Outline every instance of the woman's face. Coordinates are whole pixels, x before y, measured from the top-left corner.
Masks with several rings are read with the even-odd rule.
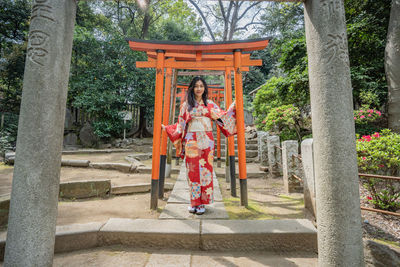
[[[199,100],[201,99],[205,89],[203,82],[200,80],[198,80],[195,85],[194,87],[194,91],[195,97],[198,101]]]

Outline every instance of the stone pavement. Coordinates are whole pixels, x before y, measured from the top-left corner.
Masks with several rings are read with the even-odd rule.
[[[112,246],[66,253],[56,254],[54,258],[53,266],[57,267],[62,266],[105,266],[109,267],[118,266],[143,266],[147,267],[158,266],[169,267],[167,266],[198,267],[204,266],[225,267],[230,266],[234,267],[241,266],[251,267],[264,266],[277,266],[281,267],[298,266],[306,267],[317,266],[317,254],[313,253],[284,253],[255,251],[249,252],[223,252],[168,250],[147,250],[123,247],[124,246]]]
[[[186,164],[182,163],[178,177],[172,192],[164,209],[159,218],[162,219],[230,219],[225,209],[218,180],[214,171],[213,175],[214,193],[214,203],[206,206],[206,210],[205,214],[201,215],[196,215],[189,213],[187,208],[190,204],[189,195],[189,187],[188,182],[186,176],[186,170],[185,165]]]

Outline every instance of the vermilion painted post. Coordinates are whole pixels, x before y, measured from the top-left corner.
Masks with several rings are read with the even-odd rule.
[[[231,196],[236,197],[237,197],[236,188],[236,177],[235,156],[235,150],[234,137],[232,136],[233,137],[228,137],[228,148],[230,175]],[[232,85],[231,78],[232,68],[227,68],[226,70],[225,77],[225,81],[226,97],[225,101],[227,110],[229,107],[232,103]]]
[[[241,206],[248,206],[247,191],[247,181],[246,162],[245,139],[245,130],[244,117],[243,98],[242,81],[241,64],[241,50],[239,49],[234,50],[235,82],[236,108],[237,130],[238,153],[239,163],[239,172],[241,200]]]
[[[158,197],[163,199],[164,195],[164,190],[165,172],[166,162],[167,142],[168,140],[167,135],[165,131],[162,131],[161,144],[160,166],[159,175],[159,182]],[[163,117],[162,123],[165,125],[168,125],[169,119],[169,113],[171,94],[171,87],[172,69],[167,67],[166,71],[165,84],[164,96]]]
[[[217,167],[221,167],[221,133],[219,128],[217,126]]]
[[[155,99],[154,111],[153,134],[152,162],[152,170],[151,201],[150,208],[154,210],[158,208],[158,182],[159,174],[160,152],[161,126],[162,110],[163,91],[164,75],[164,55],[165,51],[161,50],[157,50],[157,59],[156,76]]]
[[[176,97],[177,85],[176,87],[177,81],[177,70],[173,70],[172,90],[172,96],[171,94],[172,99],[170,105],[169,125],[170,125],[174,124],[175,118]],[[167,150],[167,166],[172,169],[172,145],[171,141],[168,141]],[[170,177],[170,175],[167,175],[167,177]],[[171,173],[166,171],[166,173]]]

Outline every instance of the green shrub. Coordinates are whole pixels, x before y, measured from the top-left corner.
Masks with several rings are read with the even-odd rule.
[[[282,141],[292,139],[296,139],[301,141],[300,124],[301,116],[299,108],[292,105],[283,105],[276,108],[271,109],[264,121],[265,125],[264,130],[273,132],[279,135]]]
[[[372,135],[365,135],[360,138],[357,134],[358,139],[356,144],[359,170],[365,173],[369,173],[381,175],[387,175],[396,176],[400,175],[400,134],[392,133],[389,129],[385,129],[380,133],[377,132]],[[400,186],[399,181],[374,178],[370,179],[362,179],[363,186],[368,190],[371,195],[367,197],[369,202],[373,204],[375,208],[393,211],[395,211],[400,208]]]
[[[357,134],[364,135],[369,135],[379,131],[383,128],[380,126],[382,119],[382,113],[378,110],[370,108],[368,106],[364,106],[358,110],[355,110],[354,113],[355,129]]]
[[[264,120],[268,114],[272,109],[282,105],[282,102],[277,94],[276,89],[284,80],[283,78],[272,77],[259,89],[257,93],[253,102],[253,114],[255,118],[255,122],[258,128],[260,129],[264,128],[265,124]]]

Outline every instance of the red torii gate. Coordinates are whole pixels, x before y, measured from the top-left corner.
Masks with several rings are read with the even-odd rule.
[[[135,63],[137,68],[156,68],[155,104],[153,130],[152,176],[151,195],[151,209],[156,209],[158,205],[158,193],[159,177],[163,176],[160,172],[160,160],[165,165],[167,141],[167,135],[163,131],[161,139],[161,119],[164,124],[168,124],[170,98],[170,94],[166,93],[164,101],[164,112],[162,112],[164,77],[164,68],[166,68],[166,92],[169,92],[169,88],[171,84],[172,69],[209,70],[224,70],[227,85],[226,88],[233,88],[229,85],[231,81],[231,72],[234,71],[234,75],[236,99],[237,139],[238,144],[239,172],[241,199],[241,205],[247,206],[247,184],[246,161],[244,120],[242,80],[242,71],[248,70],[248,66],[258,66],[262,64],[262,60],[254,60],[250,59],[250,54],[243,54],[243,52],[250,52],[256,50],[262,50],[268,45],[269,39],[260,39],[237,41],[203,43],[195,42],[177,42],[146,40],[128,39],[129,45],[132,50],[147,52],[148,57],[148,61],[140,62]],[[232,92],[227,89],[226,100],[227,107],[231,104]],[[232,151],[234,156],[234,148],[233,137],[230,137],[229,150],[233,147]]]
[[[209,98],[210,98],[219,105],[221,104],[224,99],[224,87],[219,85],[208,85],[209,93]],[[176,98],[180,98],[181,102],[183,101],[186,95],[187,90],[189,85],[183,84],[177,84],[176,88],[177,88],[181,89],[179,93],[176,94]]]

